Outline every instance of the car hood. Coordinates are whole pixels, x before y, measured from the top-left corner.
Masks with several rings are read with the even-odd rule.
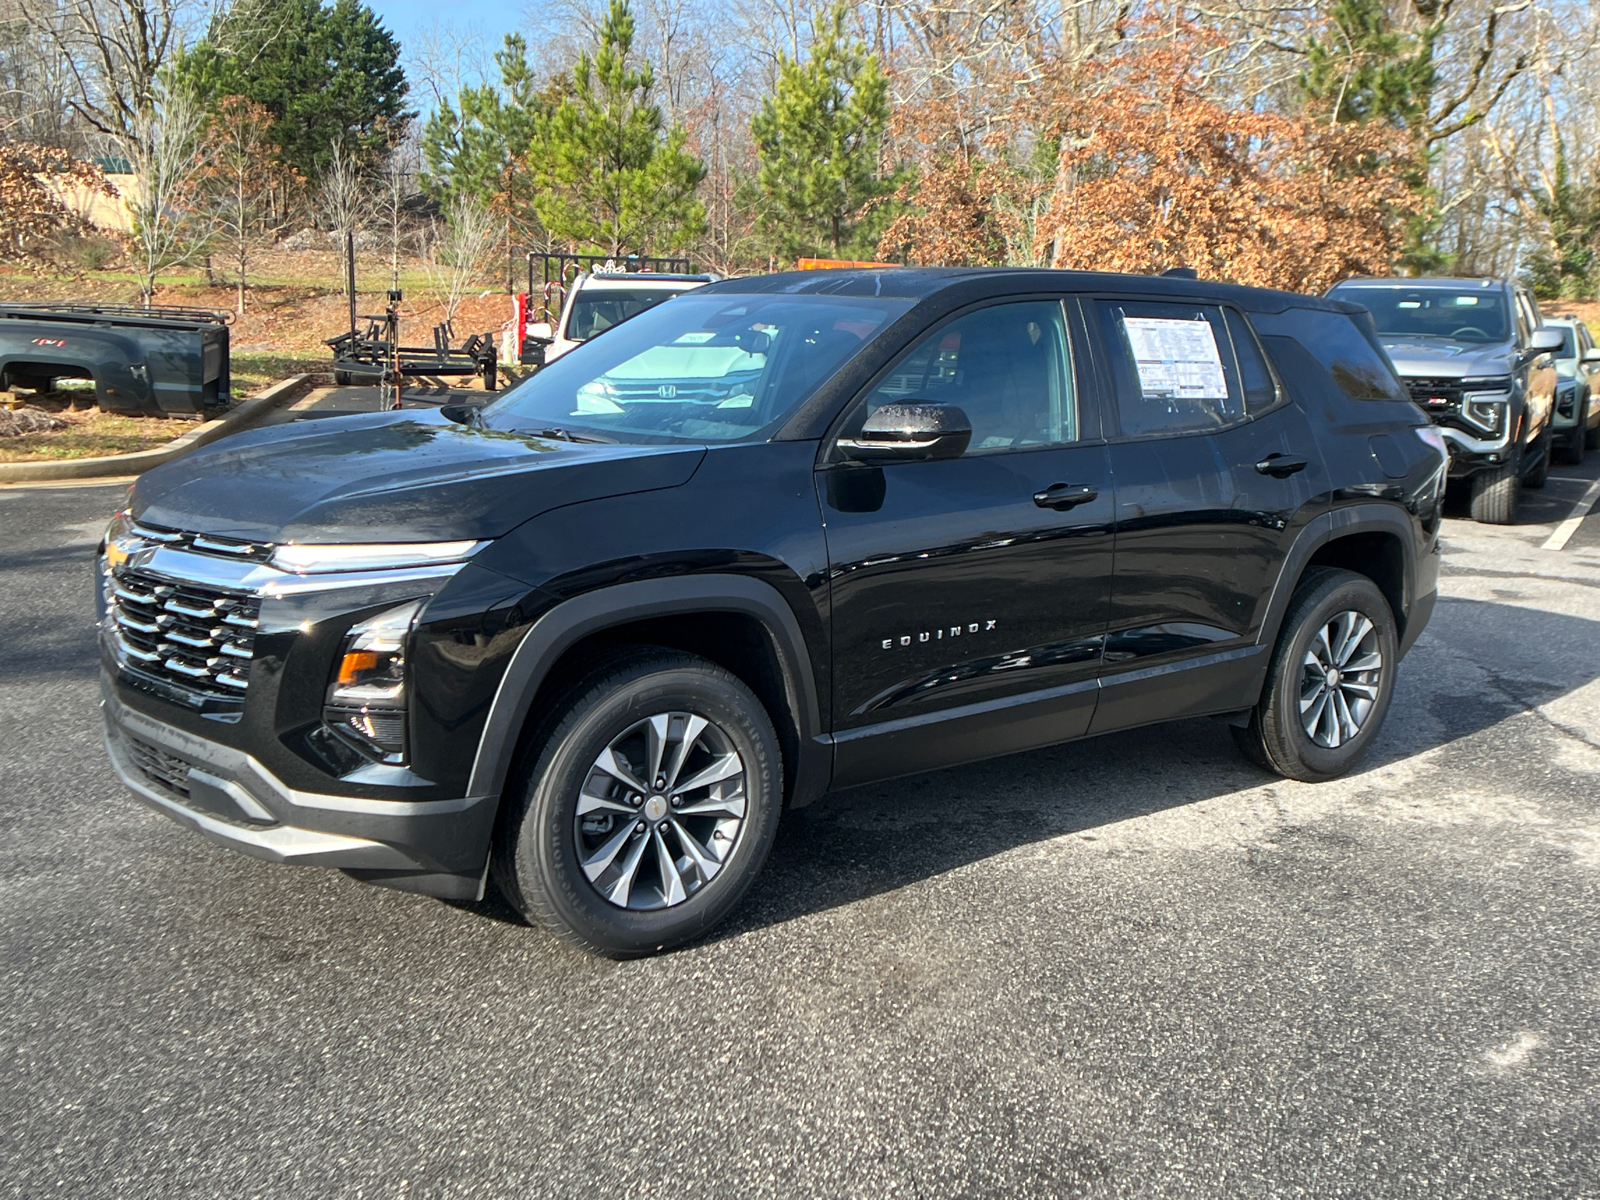
[[[705,454],[705,446],[649,446],[578,443],[461,426],[432,411],[420,410],[305,421],[234,435],[141,476],[129,502],[134,517],[144,523],[254,541],[319,543],[491,539],[552,508],[612,496],[679,486],[688,481]]]
[[[1418,378],[1453,378],[1503,376],[1512,374],[1515,368],[1515,346],[1508,343],[1492,344],[1455,342],[1450,340],[1399,336],[1379,336],[1400,376]]]

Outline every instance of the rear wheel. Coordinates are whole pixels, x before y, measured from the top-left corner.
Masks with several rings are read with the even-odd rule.
[[[1472,519],[1481,523],[1505,525],[1514,523],[1518,506],[1520,487],[1518,464],[1513,461],[1493,470],[1481,471],[1470,477],[1471,500],[1470,508]]]
[[[1369,578],[1348,571],[1321,567],[1308,570],[1290,603],[1261,698],[1245,727],[1232,730],[1239,745],[1259,765],[1290,778],[1310,782],[1329,780],[1345,773],[1364,756],[1380,729],[1392,697],[1399,648],[1395,621],[1386,599]]]
[[[620,958],[648,954],[690,941],[720,923],[746,894],[770,851],[781,807],[781,758],[776,735],[762,705],[737,677],[704,659],[664,648],[631,646],[570,686],[536,734],[515,788],[507,793],[493,864],[497,884],[513,906],[584,949]]]

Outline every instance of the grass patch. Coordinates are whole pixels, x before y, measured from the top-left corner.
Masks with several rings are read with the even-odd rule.
[[[198,427],[195,422],[135,417],[103,413],[97,410],[69,411],[58,413],[72,424],[70,429],[0,439],[0,463],[75,459],[132,453],[157,448]]]
[[[304,373],[328,373],[331,369],[331,357],[316,359],[275,353],[233,350],[230,356],[231,387],[234,396],[240,399],[248,398],[268,386],[292,375]]]

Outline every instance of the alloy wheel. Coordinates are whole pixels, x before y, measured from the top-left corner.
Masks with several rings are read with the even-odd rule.
[[[1359,734],[1378,697],[1383,667],[1380,638],[1373,622],[1360,613],[1349,609],[1332,617],[1318,630],[1304,654],[1299,705],[1303,729],[1315,744],[1324,748],[1337,748]]]
[[[581,788],[576,809],[574,834],[581,871],[605,900],[620,908],[649,911],[682,905],[712,881],[736,849],[746,824],[745,764],[727,733],[703,715],[682,711],[657,713],[633,724],[613,739],[596,759]]]

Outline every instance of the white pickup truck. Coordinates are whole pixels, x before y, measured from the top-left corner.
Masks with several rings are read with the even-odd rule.
[[[527,341],[543,345],[543,364],[547,365],[585,341],[674,296],[714,281],[719,277],[711,274],[684,274],[607,272],[602,270],[578,275],[567,289],[558,319],[553,324],[546,322],[531,324],[527,327]]]

